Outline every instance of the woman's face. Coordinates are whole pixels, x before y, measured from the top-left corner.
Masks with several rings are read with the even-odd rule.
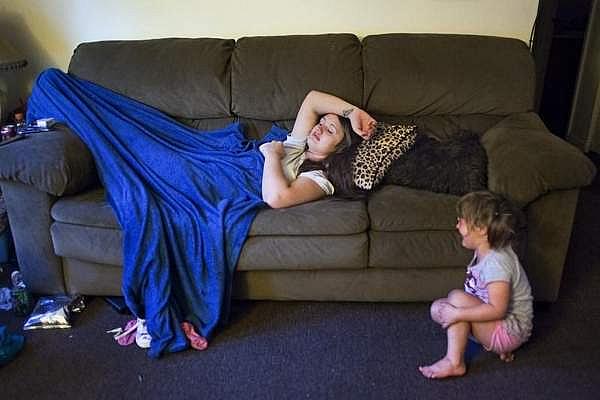
[[[326,156],[332,153],[336,150],[336,146],[343,140],[345,135],[341,124],[339,118],[336,114],[327,114],[322,116],[318,124],[313,127],[307,139],[307,144],[310,151],[316,154]]]

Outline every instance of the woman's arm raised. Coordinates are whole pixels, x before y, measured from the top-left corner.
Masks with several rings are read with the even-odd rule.
[[[285,154],[282,142],[275,141],[261,145],[260,150],[265,158],[262,181],[262,199],[273,208],[283,208],[319,199],[327,194],[319,185],[310,178],[300,177],[291,182],[287,181],[282,168],[281,161]],[[313,90],[305,97],[299,111],[291,135],[304,141],[318,122],[320,117],[327,114],[336,114],[348,118],[355,133],[368,140],[374,130],[376,121],[366,112],[335,96]]]
[[[353,105],[338,97],[325,93],[314,90],[311,90],[307,95],[303,101],[295,121],[291,134],[296,137],[303,139],[307,137],[322,115],[332,113],[349,119],[355,133],[367,140],[373,132],[376,121],[367,113],[363,110]]]

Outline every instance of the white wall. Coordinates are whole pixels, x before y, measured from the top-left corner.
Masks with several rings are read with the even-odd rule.
[[[343,1],[289,0],[197,1],[173,0],[0,0],[0,36],[22,51],[30,63],[25,71],[11,74],[3,73],[0,77],[9,88],[9,104],[15,105],[19,96],[26,96],[34,77],[44,68],[53,66],[66,70],[73,50],[79,42],[109,39],[140,39],[164,37],[210,37],[233,38],[257,35],[303,34],[337,32],[350,32],[362,37],[369,34],[393,32],[427,32],[476,34],[512,37],[528,42],[537,10],[538,0],[347,0]]]

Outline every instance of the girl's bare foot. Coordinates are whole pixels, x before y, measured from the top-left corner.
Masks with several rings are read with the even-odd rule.
[[[510,362],[514,360],[514,354],[511,352],[507,352],[509,353],[501,353],[500,355],[500,359],[505,362]]]
[[[466,365],[463,363],[459,364],[455,364],[450,361],[446,356],[433,364],[428,366],[420,366],[419,369],[420,371],[426,378],[437,379],[454,376],[463,376],[466,372]]]

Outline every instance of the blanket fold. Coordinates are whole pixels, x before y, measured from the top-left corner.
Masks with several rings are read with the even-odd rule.
[[[183,321],[190,321],[202,336],[211,338],[217,326],[228,313],[233,272],[253,219],[262,206],[261,185],[263,158],[258,147],[267,140],[283,140],[288,132],[275,126],[261,141],[247,140],[239,124],[235,123],[219,130],[203,132],[185,126],[150,107],[87,81],[79,79],[54,68],[40,73],[28,103],[27,121],[50,117],[65,124],[82,139],[93,155],[110,203],[123,230],[124,257],[122,290],[127,304],[137,317],[146,319],[152,340],[149,356],[158,357],[165,352],[175,352],[188,348],[188,343],[180,326]]]

